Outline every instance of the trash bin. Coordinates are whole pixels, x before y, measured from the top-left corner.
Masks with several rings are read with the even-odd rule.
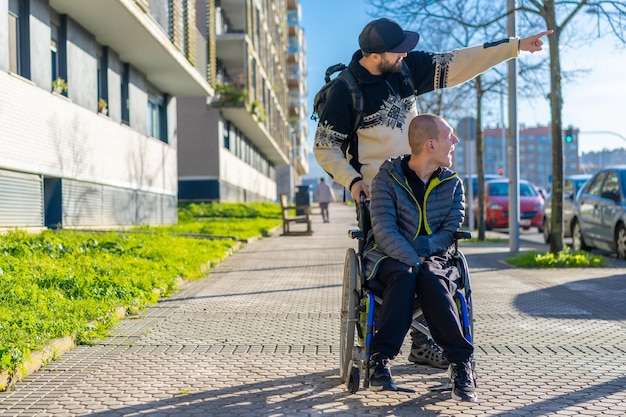
[[[312,193],[310,185],[301,185],[296,187],[295,202],[296,206],[311,206],[312,202]],[[302,215],[307,214],[301,209],[296,209],[296,215]]]

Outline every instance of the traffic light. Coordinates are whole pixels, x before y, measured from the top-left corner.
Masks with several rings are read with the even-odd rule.
[[[565,131],[565,133],[564,138],[566,143],[570,143],[573,142],[573,127],[569,126]]]
[[[503,168],[498,168],[498,175],[503,175],[504,173],[504,172]]]

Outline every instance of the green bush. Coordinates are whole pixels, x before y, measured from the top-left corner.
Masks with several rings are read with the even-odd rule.
[[[533,251],[522,253],[506,259],[507,262],[518,267],[531,268],[535,268],[590,267],[607,267],[609,266],[603,256],[595,255],[582,251],[571,251],[566,245],[563,249],[555,254],[550,252],[541,252]]]
[[[194,219],[209,218],[231,218],[242,219],[246,218],[251,219],[262,218],[281,219],[280,205],[277,203],[226,203],[212,202],[210,203],[181,203],[179,206],[179,221],[189,221]]]

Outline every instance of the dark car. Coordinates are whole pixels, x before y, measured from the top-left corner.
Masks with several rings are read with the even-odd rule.
[[[568,175],[563,178],[563,201],[562,203],[563,237],[571,237],[572,225],[572,220],[574,216],[574,203],[577,194],[584,185],[592,176],[591,174],[579,174],[575,175]],[[543,222],[543,235],[545,243],[550,243],[551,225],[551,200],[552,194],[548,193],[545,199],[544,205]]]
[[[582,188],[576,198],[574,208],[574,217],[572,221],[573,250],[588,250],[594,248],[616,252],[619,259],[626,259],[626,165],[606,168],[597,172]]]
[[[485,182],[485,226],[487,229],[498,228],[508,228],[509,208],[509,184],[508,179],[498,179]],[[520,207],[519,218],[520,216],[519,225],[524,229],[528,229],[532,227],[537,227],[540,233],[542,230],[542,217],[544,200],[537,191],[535,185],[528,181],[519,179],[519,203]],[[478,198],[474,198],[474,215],[477,222],[478,204]]]

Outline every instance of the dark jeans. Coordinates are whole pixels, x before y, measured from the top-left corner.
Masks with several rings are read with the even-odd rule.
[[[456,306],[452,296],[456,290],[457,269],[450,266],[448,258],[444,256],[430,256],[422,265],[417,274],[410,272],[408,266],[396,260],[388,258],[383,260],[376,277],[385,287],[383,302],[376,325],[377,331],[372,339],[371,350],[372,354],[378,353],[393,359],[399,352],[410,325],[414,306],[414,297],[416,293],[425,316],[427,324],[436,343],[443,348],[449,362],[463,362],[469,360],[473,352],[473,346],[463,336]]]
[[[329,219],[329,210],[328,212],[329,203],[327,202],[319,202],[319,207],[320,205],[321,212],[323,219],[323,221],[328,221]]]

